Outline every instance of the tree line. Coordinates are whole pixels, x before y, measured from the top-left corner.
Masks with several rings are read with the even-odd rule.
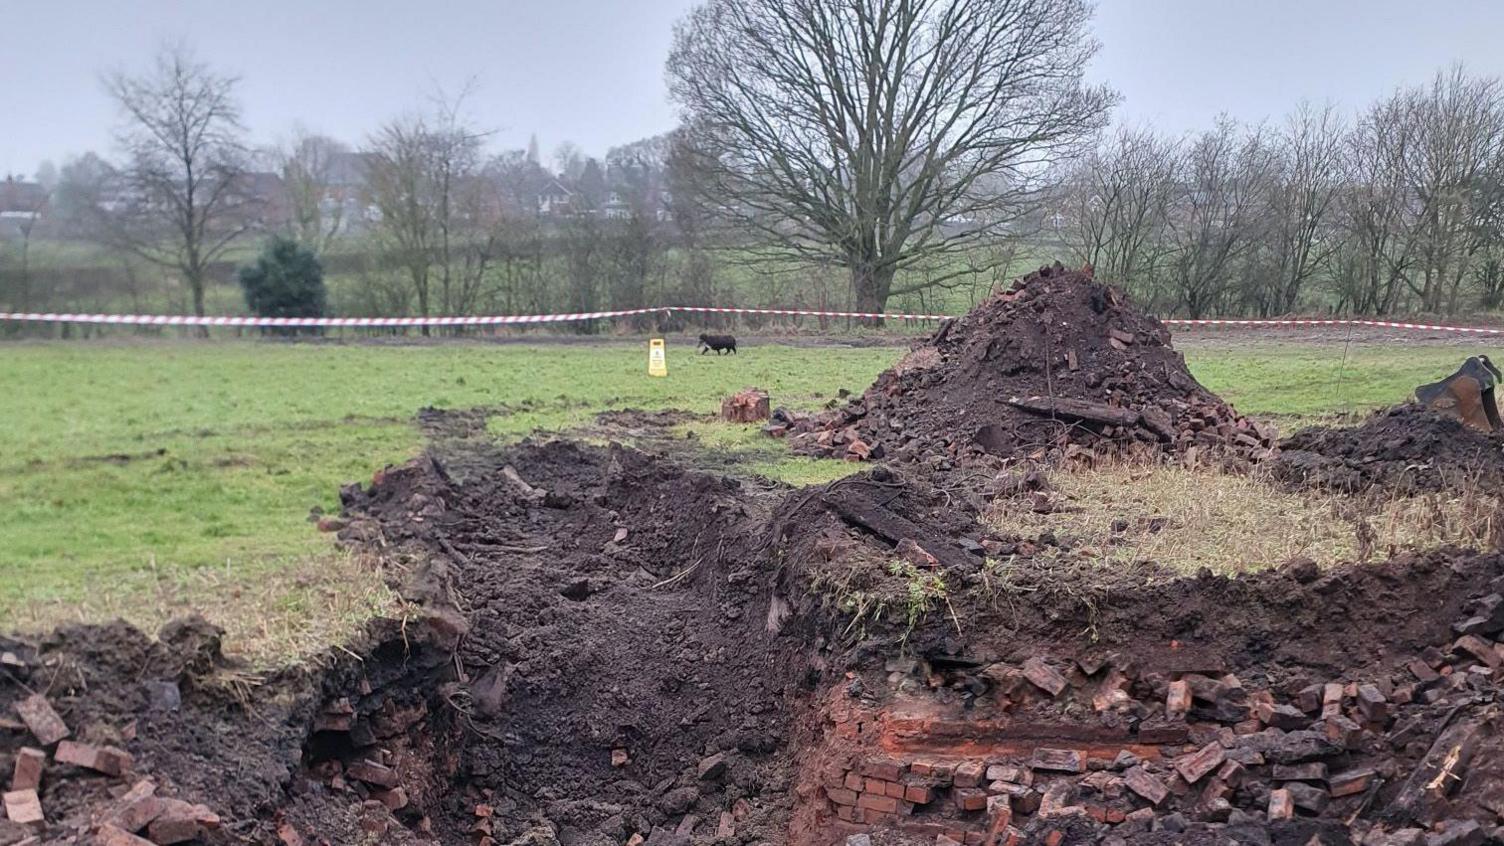
[[[1224,119],[1204,132],[1177,139],[1149,129],[1118,129],[1064,170],[1055,225],[1077,259],[1092,263],[1101,277],[1120,282],[1158,310],[1198,317],[1216,314],[1272,315],[1315,310],[1369,314],[1409,311],[1451,315],[1499,307],[1504,291],[1504,232],[1500,212],[1504,196],[1504,89],[1497,78],[1473,76],[1455,66],[1424,85],[1400,90],[1349,116],[1335,106],[1302,104],[1280,122],[1251,126]]]
[[[1251,125],[1224,118],[1183,137],[1111,122],[1117,93],[1086,81],[1083,70],[1096,51],[1086,0],[705,0],[676,27],[666,75],[682,124],[670,133],[617,147],[598,160],[565,143],[546,165],[538,148],[496,152],[491,134],[465,117],[472,90],[443,95],[383,124],[358,146],[303,131],[275,148],[255,148],[242,124],[236,79],[177,46],[140,72],[110,74],[104,84],[120,110],[119,144],[110,158],[87,154],[24,185],[0,181],[0,235],[0,304],[20,310],[142,306],[161,279],[196,313],[205,314],[217,284],[234,278],[287,280],[275,257],[310,268],[305,255],[278,241],[252,266],[249,247],[277,234],[314,256],[331,289],[306,301],[343,314],[427,315],[624,309],[667,304],[738,304],[883,310],[896,302],[929,310],[963,307],[1029,262],[1062,258],[1089,265],[1163,315],[1266,315],[1302,312],[1461,314],[1503,301],[1504,86],[1457,66],[1358,110],[1303,103],[1282,119]],[[72,251],[41,248],[41,241],[91,245],[86,269]]]

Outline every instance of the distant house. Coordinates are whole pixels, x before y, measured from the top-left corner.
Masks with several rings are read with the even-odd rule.
[[[0,184],[0,238],[22,238],[42,216],[48,201],[48,191],[38,183],[20,180],[15,176],[7,176]]]
[[[551,178],[539,191],[537,197],[537,209],[539,214],[546,217],[561,216],[566,216],[572,213],[574,202],[574,192],[567,188],[558,178]]]

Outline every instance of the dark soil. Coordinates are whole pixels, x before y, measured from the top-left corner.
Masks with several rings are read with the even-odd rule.
[[[1472,429],[1454,417],[1411,403],[1380,410],[1355,427],[1313,427],[1301,430],[1281,442],[1279,455],[1265,465],[1274,478],[1292,488],[1319,488],[1353,494],[1377,487],[1403,495],[1439,491],[1498,491],[1504,484],[1504,440]]]
[[[1066,271],[1057,263],[1018,280],[1010,290],[995,294],[961,318],[945,324],[847,406],[813,420],[796,420],[788,432],[793,449],[810,454],[917,460],[937,465],[985,453],[1005,457],[1061,455],[1074,446],[1092,451],[1130,449],[1181,454],[1191,451],[1255,458],[1265,455],[1273,434],[1241,416],[1193,379],[1161,322],[1134,309],[1122,291],[1093,279],[1087,272]],[[1085,402],[1112,413],[1107,421],[1080,416],[1069,409],[1025,411],[1012,401],[1029,398]]]

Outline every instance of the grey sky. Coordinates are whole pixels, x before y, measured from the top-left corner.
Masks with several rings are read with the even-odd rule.
[[[520,147],[537,131],[545,152],[570,139],[597,156],[611,146],[672,128],[675,113],[666,101],[662,70],[674,23],[695,0],[294,0],[0,0],[0,172],[34,173],[38,162],[108,148],[116,114],[97,84],[102,69],[143,67],[159,44],[184,39],[206,60],[241,77],[246,121],[259,142],[284,137],[296,123],[357,144],[383,120],[419,105],[436,86],[454,90],[473,76],[478,84],[467,111],[477,124],[497,130],[497,146]],[[1101,0],[1095,28],[1104,48],[1089,72],[1124,93],[1120,117],[1177,132],[1207,125],[1220,110],[1251,121],[1279,115],[1302,97],[1357,106],[1402,84],[1423,82],[1437,69],[1460,59],[1479,73],[1504,74],[1498,35],[1504,31],[1504,4],[1490,0],[1437,0],[1422,7],[1409,0]]]

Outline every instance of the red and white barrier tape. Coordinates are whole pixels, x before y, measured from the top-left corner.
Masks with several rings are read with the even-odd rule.
[[[0,313],[0,321],[120,325],[230,327],[281,328],[341,327],[391,328],[432,326],[473,326],[531,324],[578,321],[636,315],[655,312],[663,309],[629,309],[581,313],[496,316],[349,318],[289,318],[242,316],[136,315],[50,313]]]
[[[270,328],[357,327],[371,328],[446,327],[516,325],[570,322],[670,312],[767,315],[904,320],[952,320],[952,315],[719,307],[670,306],[575,313],[524,315],[438,317],[324,318],[284,318],[244,316],[129,315],[67,313],[18,313],[0,312],[0,322],[66,323],[110,325]],[[1169,325],[1215,327],[1351,326],[1491,335],[1504,335],[1504,328],[1471,327],[1361,319],[1192,319],[1171,318],[1161,321]]]

